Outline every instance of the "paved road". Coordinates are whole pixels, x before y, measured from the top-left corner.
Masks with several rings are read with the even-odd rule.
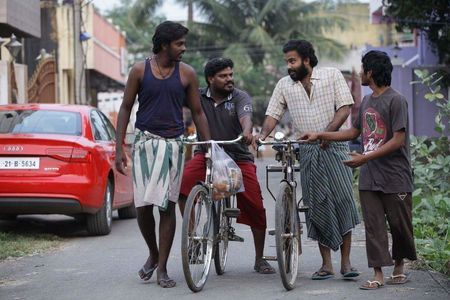
[[[300,260],[300,272],[298,276],[296,290],[285,292],[278,274],[270,275],[257,274],[252,270],[254,255],[251,235],[248,227],[237,225],[238,234],[246,239],[245,243],[232,243],[226,273],[222,276],[215,275],[213,267],[207,283],[202,293],[193,294],[185,283],[181,267],[180,244],[180,229],[181,220],[178,215],[176,235],[169,265],[169,273],[178,282],[174,289],[163,289],[157,286],[153,277],[149,282],[141,282],[137,276],[137,272],[146,258],[146,250],[135,220],[114,220],[112,234],[102,237],[89,237],[81,225],[70,218],[61,216],[41,217],[32,216],[20,219],[18,223],[4,222],[0,224],[0,229],[28,226],[39,227],[45,232],[57,233],[67,239],[61,250],[48,253],[0,263],[0,300],[34,299],[157,299],[267,299],[395,299],[450,299],[450,283],[444,276],[432,272],[412,270],[412,280],[409,284],[401,286],[391,286],[375,291],[362,291],[357,288],[363,281],[369,279],[372,272],[367,268],[362,225],[355,230],[352,252],[353,265],[362,272],[359,281],[345,281],[338,277],[324,281],[313,281],[309,279],[311,275],[320,265],[320,259],[315,242],[303,239],[303,253]],[[273,229],[274,203],[263,187],[269,227]],[[274,238],[268,235],[265,250],[265,255],[275,255]],[[258,161],[259,178],[264,179],[264,165],[270,160]],[[339,253],[333,253],[334,270],[339,270]],[[277,187],[276,177],[270,182],[273,189]],[[386,274],[392,271],[387,267]]]

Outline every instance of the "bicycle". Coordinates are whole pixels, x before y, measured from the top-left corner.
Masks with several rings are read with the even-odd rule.
[[[216,200],[213,193],[213,164],[211,156],[211,143],[224,144],[232,144],[241,141],[242,136],[233,140],[225,141],[195,141],[194,137],[187,138],[183,142],[189,145],[208,145],[208,150],[205,155],[206,165],[206,172],[205,181],[197,183],[190,192],[186,201],[183,220],[181,246],[183,271],[187,285],[194,292],[198,292],[202,290],[207,280],[209,273],[212,259],[214,256],[214,264],[217,275],[222,275],[225,271],[228,254],[228,243],[235,237],[232,225],[232,219],[237,218],[240,212],[235,206],[236,202],[236,195]]]
[[[303,142],[294,140],[287,140],[282,132],[277,132],[274,137],[274,141],[258,141],[258,145],[273,145],[273,149],[276,150],[276,159],[282,165],[270,165],[266,166],[266,187],[272,197],[276,201],[275,212],[275,235],[277,258],[280,275],[284,286],[286,290],[291,290],[295,287],[295,283],[298,272],[298,257],[302,253],[301,244],[302,225],[299,216],[299,212],[308,212],[308,207],[301,205],[302,199],[297,202],[296,193],[297,182],[295,178],[295,173],[300,171],[299,165],[295,165],[295,160],[299,161],[299,149],[298,145]],[[284,177],[280,183],[276,198],[269,187],[268,172],[284,172]]]

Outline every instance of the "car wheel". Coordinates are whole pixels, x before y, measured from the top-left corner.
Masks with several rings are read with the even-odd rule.
[[[133,201],[133,203],[130,206],[118,209],[118,215],[120,219],[127,219],[136,218],[137,215],[135,206]]]
[[[95,235],[106,235],[110,233],[112,225],[112,210],[113,192],[113,188],[112,181],[108,180],[105,191],[104,198],[104,202],[101,208],[96,214],[87,216],[87,229],[90,234]]]

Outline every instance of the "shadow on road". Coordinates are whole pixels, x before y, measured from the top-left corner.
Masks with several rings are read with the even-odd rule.
[[[90,236],[86,229],[85,219],[81,217],[76,218],[62,215],[26,215],[22,216],[18,216],[16,220],[0,220],[0,232],[9,232],[19,234],[41,233],[52,234],[63,238],[82,237],[90,237]],[[113,216],[113,222],[118,222],[122,221],[117,216]]]

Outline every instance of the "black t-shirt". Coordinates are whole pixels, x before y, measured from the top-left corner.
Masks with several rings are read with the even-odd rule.
[[[239,119],[245,115],[252,115],[252,98],[245,92],[235,88],[231,94],[224,101],[217,105],[214,100],[210,97],[209,91],[206,87],[205,89],[200,89],[201,97],[201,104],[209,124],[211,138],[214,140],[231,140],[236,138],[243,132]],[[222,146],[227,154],[235,161],[254,161],[253,156],[248,149],[248,146],[242,143],[230,145],[224,145]],[[206,147],[204,146],[196,148],[195,153],[200,152],[206,152]]]
[[[398,131],[405,131],[405,144],[395,151],[385,156],[372,160],[361,166],[359,182],[359,190],[380,191],[387,193],[413,192],[413,186],[410,156],[410,147],[408,121],[408,108],[406,98],[390,87],[381,95],[377,97],[370,95],[365,96],[361,104],[358,116],[353,125],[357,129],[361,130],[361,134],[363,147],[363,153],[369,153],[376,150],[392,138],[394,133]]]

